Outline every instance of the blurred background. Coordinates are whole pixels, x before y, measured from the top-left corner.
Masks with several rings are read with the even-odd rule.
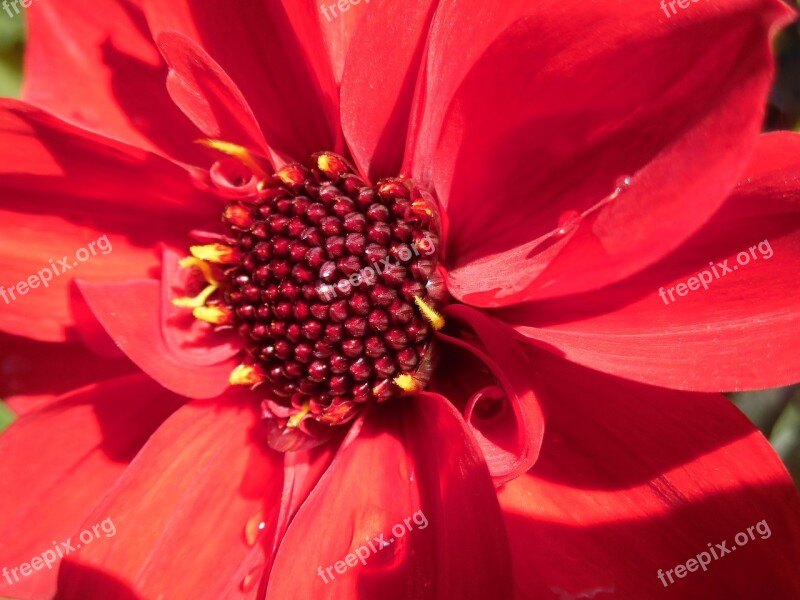
[[[729,394],[730,398],[755,424],[769,439],[789,469],[800,489],[800,385],[776,390]],[[778,72],[775,85],[768,102],[764,130],[775,130],[788,129],[800,131],[800,24],[796,23],[782,33],[776,41],[776,57]],[[24,14],[11,19],[4,12],[0,12],[0,96],[18,96],[22,77],[22,58],[24,49],[25,27]],[[0,430],[7,426],[14,417],[0,400]]]

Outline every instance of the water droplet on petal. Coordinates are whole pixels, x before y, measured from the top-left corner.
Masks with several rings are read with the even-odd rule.
[[[618,178],[615,183],[615,189],[611,196],[611,200],[616,198],[630,187],[632,183],[632,177],[629,175],[625,175]]]
[[[246,542],[250,546],[255,545],[259,535],[265,528],[266,524],[263,520],[263,513],[259,511],[256,515],[249,519],[245,526],[244,533]]]
[[[581,215],[578,211],[572,210],[568,210],[561,214],[557,222],[557,229],[556,234],[558,237],[562,237],[573,230],[579,223],[581,219]]]
[[[241,588],[243,592],[248,592],[254,589],[254,588],[258,583],[260,579],[261,575],[263,571],[263,567],[259,566],[252,569],[243,579],[241,583]]]

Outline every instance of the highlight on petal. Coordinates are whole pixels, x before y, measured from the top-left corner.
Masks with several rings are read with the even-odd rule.
[[[766,440],[728,400],[718,395],[675,392],[629,382],[572,365],[539,349],[537,361],[542,367],[538,389],[548,416],[548,430],[539,460],[532,470],[498,491],[512,548],[516,593],[519,598],[559,597],[702,599],[711,598],[796,598],[800,589],[794,568],[800,559],[800,501],[786,470]]]
[[[208,137],[252,149],[268,157],[269,152],[257,120],[246,100],[236,85],[219,65],[199,46],[191,38],[176,32],[166,32],[157,37],[158,46],[170,67],[167,88],[172,98],[178,106]]]
[[[229,4],[202,0],[177,0],[167,3],[157,0],[144,0],[145,11],[153,37],[159,41],[163,35],[191,38],[192,46],[202,49],[241,93],[275,154],[286,162],[303,159],[315,152],[326,149],[339,152],[343,150],[339,128],[338,91],[319,28],[310,26],[312,11],[320,17],[318,3],[279,1],[239,3],[233,12]],[[237,139],[223,138],[238,143]]]
[[[381,177],[393,176],[400,172],[414,96],[427,43],[428,31],[437,2],[432,0],[409,0],[403,3],[386,2],[374,3],[361,20],[354,36],[345,65],[341,93],[342,126],[351,151],[362,173],[375,180]]]
[[[445,398],[434,394],[424,393],[367,415],[362,428],[356,426],[292,522],[277,555],[267,591],[267,600],[293,596],[329,599],[360,597],[378,597],[401,600],[411,597],[425,599],[445,597],[475,599],[511,597],[505,534],[501,525],[495,491],[480,452],[461,418]]]
[[[140,1],[100,0],[90,3],[79,0],[59,0],[55,2],[27,2],[28,37],[25,57],[23,99],[67,121],[93,131],[156,153],[196,165],[207,165],[207,156],[191,143],[200,133],[172,102],[164,86],[168,70],[147,29]]]
[[[0,478],[4,486],[4,493],[0,494],[0,533],[4,542],[0,546],[0,563],[9,569],[30,562],[32,558],[53,547],[53,540],[64,541],[80,530],[83,519],[123,472],[147,439],[172,412],[178,408],[182,400],[168,392],[144,375],[140,374],[113,379],[78,389],[22,414],[7,431],[0,434]],[[57,571],[61,558],[54,552],[53,569],[42,569],[19,579],[0,577],[0,597],[52,597],[55,588]]]
[[[211,402],[195,402],[185,405],[169,418],[148,441],[127,470],[83,520],[83,527],[111,518],[116,530],[115,536],[98,540],[65,558],[58,577],[58,598],[113,597],[121,584],[143,598],[212,597],[256,598],[271,550],[270,545],[275,526],[281,483],[282,456],[259,448],[260,437],[256,407],[237,396],[227,396]]]
[[[572,361],[623,377],[670,388],[703,391],[762,389],[795,383],[800,369],[800,349],[796,343],[800,332],[800,314],[796,300],[800,277],[797,267],[800,257],[800,134],[786,133],[760,136],[755,154],[738,188],[706,225],[677,250],[652,267],[604,290],[553,301],[528,303],[496,313],[535,344],[545,344]]]
[[[166,335],[170,327],[162,321],[162,308],[163,297],[160,282],[153,280],[137,280],[116,284],[97,284],[79,281],[78,286],[86,301],[98,320],[120,348],[136,365],[166,388],[178,394],[191,398],[212,398],[220,395],[229,386],[228,379],[236,364],[232,356],[234,350],[224,345],[209,346],[199,338],[188,337],[184,330],[177,329],[173,335]],[[183,344],[192,341],[198,345],[193,348]],[[189,312],[187,318],[194,319]]]
[[[742,0],[719,5],[703,2],[692,4],[691,19],[658,19],[649,3],[509,3],[492,15],[493,4],[474,14],[449,5],[438,12],[432,30],[429,64],[457,48],[465,50],[462,62],[474,58],[462,80],[457,80],[447,112],[435,104],[421,126],[435,127],[428,140],[436,148],[415,156],[414,176],[431,177],[449,217],[450,288],[456,299],[480,307],[506,306],[527,300],[561,297],[607,286],[657,262],[697,231],[721,205],[744,168],[759,130],[772,72],[771,33],[788,18],[786,7],[774,1]],[[432,105],[455,76],[429,65],[426,100]],[[484,36],[513,11],[517,13],[486,46]],[[461,61],[447,68],[461,73]],[[435,129],[437,115],[441,115],[442,129]],[[518,73],[532,73],[523,82]]]
[[[186,170],[156,155],[82,130],[22,102],[6,99],[0,101],[0,145],[3,149],[3,159],[0,163],[0,235],[3,241],[0,262],[6,299],[1,301],[0,330],[45,341],[63,341],[71,337],[75,322],[69,306],[69,288],[74,276],[97,282],[147,276],[157,264],[158,243],[179,243],[190,230],[209,218],[219,218],[215,203],[197,188]],[[16,300],[7,291],[17,287]]]

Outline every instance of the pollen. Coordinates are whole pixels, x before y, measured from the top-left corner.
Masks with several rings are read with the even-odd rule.
[[[414,300],[423,317],[430,323],[434,330],[439,331],[445,326],[445,319],[421,297],[417,296]]]
[[[179,261],[180,266],[187,269],[197,269],[202,275],[207,285],[200,293],[193,297],[181,297],[172,300],[173,305],[183,308],[189,308],[196,309],[205,306],[208,301],[220,288],[220,282],[215,278],[210,263],[195,257],[187,257]]]
[[[302,421],[310,412],[309,403],[305,403],[299,412],[295,413],[288,420],[285,427],[292,428],[297,428]]]
[[[393,382],[404,392],[408,394],[412,394],[422,390],[422,386],[420,386],[412,375],[405,373],[394,378]]]
[[[230,376],[229,381],[231,385],[240,386],[252,386],[263,382],[265,378],[261,370],[254,366],[242,364],[236,367]]]
[[[208,244],[210,245],[191,246],[190,249],[192,256],[200,260],[218,264],[235,264],[239,262],[239,254],[235,249],[227,245],[221,244]]]
[[[233,313],[228,308],[221,306],[201,306],[194,308],[193,315],[196,319],[215,325],[221,326],[231,324],[233,321]]]

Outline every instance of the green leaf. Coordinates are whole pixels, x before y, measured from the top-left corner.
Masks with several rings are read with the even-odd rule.
[[[8,407],[4,401],[0,400],[0,432],[4,431],[16,418],[16,414]]]
[[[0,96],[18,96],[22,78],[22,58],[25,34],[25,22],[24,13],[10,18],[5,11],[0,8]]]

